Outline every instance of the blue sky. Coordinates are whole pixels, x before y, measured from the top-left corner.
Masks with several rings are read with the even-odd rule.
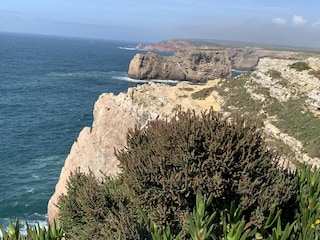
[[[208,0],[119,0],[1,0],[0,7],[0,31],[44,34],[55,35],[135,41],[142,42],[158,42],[162,40],[174,38],[211,39],[255,42],[320,48],[320,0],[270,0],[266,1],[258,0],[226,0],[222,1]]]

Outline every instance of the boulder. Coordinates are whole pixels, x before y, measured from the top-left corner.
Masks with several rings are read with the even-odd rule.
[[[260,55],[259,57],[259,52],[250,49],[232,48],[227,49],[227,50],[230,56],[232,67],[234,69],[244,71],[254,71],[259,61]]]
[[[148,79],[173,80],[197,82],[206,82],[218,78],[226,78],[231,77],[231,64],[227,50],[181,50],[172,56],[161,56],[150,52],[146,54],[136,54],[129,64],[128,77],[141,80]]]

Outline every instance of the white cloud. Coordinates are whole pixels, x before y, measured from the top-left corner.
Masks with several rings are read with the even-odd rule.
[[[318,22],[314,22],[310,25],[313,27],[319,27],[320,25],[320,21],[316,21]]]
[[[273,18],[272,21],[273,23],[281,25],[285,23],[287,21],[283,18]]]
[[[303,25],[307,22],[303,17],[298,15],[294,15],[292,19],[293,24],[298,25]]]

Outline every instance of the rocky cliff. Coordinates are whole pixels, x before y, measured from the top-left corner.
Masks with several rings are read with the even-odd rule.
[[[117,160],[114,155],[114,149],[121,149],[126,143],[126,134],[128,129],[136,124],[144,125],[151,119],[171,117],[180,106],[182,110],[194,109],[198,112],[212,107],[216,110],[222,112],[227,116],[232,112],[237,112],[255,119],[264,130],[269,144],[283,154],[282,160],[294,168],[295,162],[306,162],[320,167],[319,151],[320,137],[320,58],[296,59],[283,59],[261,58],[254,72],[245,74],[234,79],[218,79],[203,85],[196,85],[184,83],[180,83],[174,86],[152,83],[144,84],[134,88],[130,88],[127,93],[121,93],[116,96],[110,93],[101,95],[94,106],[94,121],[91,127],[87,127],[82,130],[77,140],[73,145],[64,165],[54,194],[51,198],[48,205],[48,213],[49,221],[53,220],[57,215],[58,210],[56,206],[59,196],[66,192],[66,182],[71,172],[79,168],[84,172],[88,172],[90,168],[98,177],[102,177],[101,172],[111,175],[118,173]],[[293,67],[295,63],[299,63],[303,61],[311,68],[300,71]]]
[[[267,49],[261,45],[246,43],[242,43],[212,40],[193,40],[173,39],[169,39],[171,40],[166,40],[159,43],[144,45],[143,47],[140,43],[137,47],[138,50],[152,51],[157,52],[177,52],[181,50],[193,50],[200,49],[213,50],[211,49],[225,50],[228,52],[231,63],[232,69],[244,71],[250,71],[254,70],[258,64],[259,59],[264,57],[277,58],[294,58],[305,57],[308,55],[312,55],[311,53],[301,52],[297,51],[297,49],[284,51],[277,50],[277,47],[269,46],[268,45],[269,49]]]
[[[128,128],[132,128],[136,124],[145,125],[149,119],[164,118],[172,116],[179,106],[183,109],[194,109],[199,112],[202,109],[208,109],[212,106],[216,111],[220,110],[219,98],[213,93],[205,100],[193,100],[191,97],[191,92],[188,84],[182,82],[179,86],[173,87],[163,84],[148,83],[134,88],[130,88],[127,93],[120,93],[117,97],[111,93],[101,95],[95,104],[93,113],[94,117],[94,121],[91,127],[85,127],[80,133],[77,140],[73,145],[62,169],[58,183],[56,185],[55,192],[49,201],[48,206],[48,217],[50,223],[57,216],[58,210],[56,206],[60,195],[66,193],[66,183],[70,174],[78,169],[84,172],[92,171],[96,176],[101,177],[101,172],[110,175],[116,174],[119,170],[117,166],[118,162],[114,154],[114,149],[120,149],[124,147],[126,143],[126,135]],[[209,82],[206,86],[214,86],[219,80]],[[199,85],[192,87],[195,91],[204,87]]]
[[[174,56],[167,57],[155,54],[150,52],[146,54],[136,54],[129,64],[128,77],[136,79],[152,79],[173,80],[197,82],[205,82],[217,78],[222,78],[231,77],[231,61],[230,63],[229,55],[226,50],[182,50],[177,52]]]

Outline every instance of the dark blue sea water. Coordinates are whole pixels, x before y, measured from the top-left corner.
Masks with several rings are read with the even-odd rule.
[[[102,92],[112,92],[116,94],[138,84],[129,80],[126,76],[129,63],[136,51],[118,48],[135,46],[137,43],[83,39],[79,39],[0,33],[0,224],[7,225],[9,218],[14,219],[18,217],[21,222],[28,221],[29,223],[46,221],[47,205],[49,199],[53,192],[65,159],[82,128],[92,124],[92,113],[94,103]]]
[[[138,52],[131,48],[138,43],[41,36],[23,35],[0,33],[0,225],[7,225],[10,218],[12,219],[19,218],[22,223],[26,221],[31,224],[38,222],[42,224],[46,223],[47,205],[49,199],[53,192],[65,159],[70,150],[71,146],[84,126],[91,126],[93,106],[100,94],[104,92],[112,92],[117,94],[139,84],[127,78],[127,70],[131,59]]]

